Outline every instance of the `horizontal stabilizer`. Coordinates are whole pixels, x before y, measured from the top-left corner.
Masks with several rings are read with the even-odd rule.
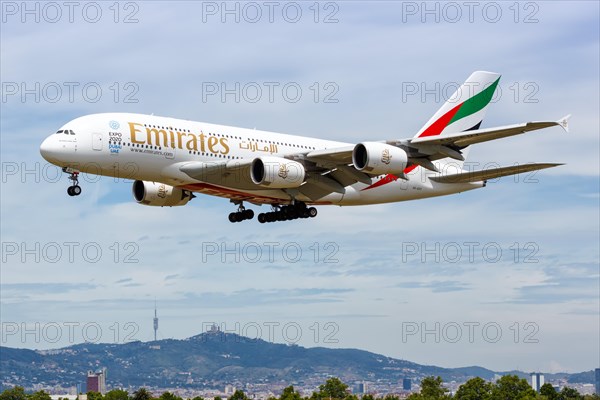
[[[559,166],[564,164],[556,163],[534,163],[528,164],[481,170],[482,171],[465,172],[456,174],[430,177],[430,180],[441,183],[465,183],[486,181],[486,180],[528,172]]]

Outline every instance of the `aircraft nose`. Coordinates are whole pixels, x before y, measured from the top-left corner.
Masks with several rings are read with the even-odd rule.
[[[56,158],[59,149],[57,141],[55,140],[53,136],[49,136],[44,140],[40,146],[40,153],[44,159],[52,163]]]

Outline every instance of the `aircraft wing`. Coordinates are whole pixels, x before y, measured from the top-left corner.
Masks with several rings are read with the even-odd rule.
[[[441,183],[465,183],[486,181],[486,180],[528,172],[559,166],[564,164],[556,163],[531,163],[533,164],[528,164],[496,168],[470,172],[466,172],[455,174],[439,176],[429,178],[433,181]]]
[[[410,144],[419,147],[419,145],[435,145],[465,147],[474,144],[521,134],[531,131],[542,129],[554,126],[560,126],[568,132],[568,121],[570,114],[557,121],[550,121],[530,122],[522,124],[476,130],[469,131],[439,136],[418,137],[410,140]]]
[[[342,164],[348,164],[352,163],[352,153],[355,146],[344,146],[344,147],[328,149],[316,150],[310,152],[305,155],[307,159],[316,161],[321,164],[327,164],[327,163],[335,165]]]
[[[434,172],[438,172],[433,161],[448,157],[464,162],[463,149],[470,145],[517,135],[532,131],[560,125],[568,133],[568,122],[570,114],[557,121],[541,121],[491,128],[474,130],[438,136],[415,137],[410,139],[388,140],[385,143],[401,148],[407,152],[409,164],[421,166]],[[351,175],[349,169],[353,172],[352,177],[356,181],[367,182],[368,175],[357,171],[354,168],[344,168],[352,163],[352,146],[313,151],[303,156],[304,159],[312,161],[321,166],[331,168],[342,167],[345,171],[344,175]]]

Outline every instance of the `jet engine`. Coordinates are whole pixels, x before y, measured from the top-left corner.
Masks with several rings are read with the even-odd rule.
[[[275,157],[260,157],[253,160],[250,172],[253,183],[266,188],[297,188],[304,182],[305,174],[305,168],[301,163],[283,158]]]
[[[358,170],[365,173],[373,175],[390,174],[401,174],[406,167],[408,162],[408,155],[403,149],[383,143],[377,142],[364,142],[356,145],[353,150],[352,157],[354,167]]]
[[[161,183],[135,180],[132,187],[132,192],[135,200],[140,204],[151,206],[181,206],[187,204],[191,199],[195,197],[192,192]]]

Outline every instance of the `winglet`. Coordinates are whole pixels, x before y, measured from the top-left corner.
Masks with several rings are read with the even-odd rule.
[[[571,114],[569,114],[557,121],[558,125],[560,125],[568,134],[569,130],[569,127],[568,122],[571,116]]]

